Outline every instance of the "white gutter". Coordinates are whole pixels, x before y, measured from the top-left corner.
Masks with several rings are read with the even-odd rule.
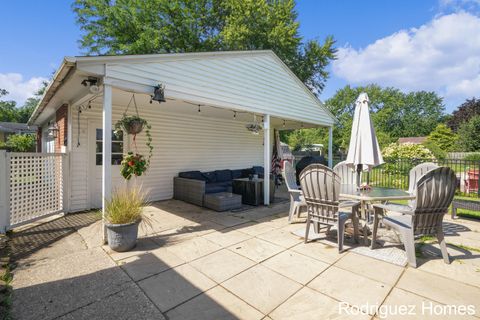
[[[69,57],[65,57],[60,67],[54,75],[52,80],[45,90],[44,94],[32,114],[27,123],[29,125],[33,125],[40,114],[48,104],[52,98],[58,90],[68,78],[76,64],[76,58]]]

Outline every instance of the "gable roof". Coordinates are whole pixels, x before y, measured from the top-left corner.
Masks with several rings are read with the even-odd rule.
[[[403,138],[399,138],[398,141],[399,144],[409,143],[418,144],[422,144],[428,138],[426,137],[401,137]]]
[[[155,85],[161,83],[166,85],[165,94],[168,98],[185,100],[260,114],[269,114],[275,117],[326,126],[332,126],[336,119],[323,104],[270,49],[260,51],[238,51],[137,55],[99,56],[74,57],[66,58],[62,67],[76,69],[100,77],[106,77],[116,83],[126,83],[144,87],[144,93],[151,93]],[[32,122],[54,94],[55,89],[61,85],[62,79],[52,89],[47,88],[45,95],[29,121]],[[63,74],[67,77],[68,72],[59,70],[55,76]]]
[[[0,132],[13,133],[35,133],[38,127],[34,126],[29,126],[28,124],[24,123],[4,122],[0,122]]]

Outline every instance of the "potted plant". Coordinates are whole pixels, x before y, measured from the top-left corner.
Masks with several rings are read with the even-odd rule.
[[[121,174],[126,180],[130,180],[133,175],[140,176],[147,170],[148,166],[147,160],[145,159],[143,155],[137,154],[132,153],[134,152],[128,152],[123,158],[121,165]]]
[[[146,219],[143,215],[143,206],[146,205],[144,193],[139,189],[135,188],[130,190],[115,190],[112,195],[110,200],[106,201],[105,210],[105,225],[107,229],[107,236],[109,247],[113,250],[119,252],[127,251],[135,247],[138,235],[138,226],[142,220],[146,221]]]
[[[118,120],[115,126],[116,130],[123,130],[129,134],[135,135],[139,133],[143,130],[144,126],[147,125],[147,121],[137,115],[134,115],[128,116],[124,114],[122,118]]]

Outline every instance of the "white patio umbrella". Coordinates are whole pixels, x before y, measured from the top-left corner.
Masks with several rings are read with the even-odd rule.
[[[384,163],[378,143],[374,128],[369,113],[369,99],[367,93],[361,93],[357,99],[354,115],[350,141],[346,164],[357,170],[357,184],[360,185],[360,172],[367,170],[369,171],[374,167]]]

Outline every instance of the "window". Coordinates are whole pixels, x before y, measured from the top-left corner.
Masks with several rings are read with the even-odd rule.
[[[111,145],[112,152],[111,165],[120,165],[123,158],[123,132],[121,131],[115,133],[112,129],[112,147]],[[103,129],[96,129],[96,165],[102,165],[102,159],[103,139],[102,134],[103,136]]]

